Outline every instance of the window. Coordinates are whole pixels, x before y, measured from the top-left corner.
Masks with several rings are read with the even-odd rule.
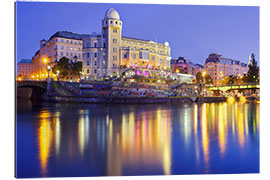
[[[94,61],[94,65],[97,66],[97,61]]]
[[[87,58],[89,58],[90,57],[90,53],[87,53]]]
[[[73,53],[70,53],[71,58],[73,55]]]
[[[78,51],[80,51],[80,48],[78,48]]]
[[[148,60],[149,59],[149,55],[147,51],[142,51],[140,52],[139,53],[139,58],[142,59],[147,59]]]
[[[113,52],[117,52],[117,48],[115,46],[113,49]]]
[[[113,29],[113,33],[117,33],[117,29]]]
[[[73,44],[73,41],[69,42],[72,44]]]
[[[66,43],[69,43],[69,40],[67,40]]]
[[[87,66],[89,66],[90,65],[90,61],[87,61]]]
[[[106,48],[106,43],[104,43],[104,48]]]
[[[63,39],[59,40],[62,42],[63,42]]]
[[[164,60],[160,59],[160,63],[164,62],[162,61]]]
[[[108,24],[108,21],[106,21],[106,24]]]
[[[94,73],[96,74],[97,73],[97,69],[94,69]]]
[[[61,46],[61,49],[64,49],[64,46]]]
[[[117,43],[117,39],[114,38],[113,41],[113,43]]]
[[[111,25],[113,22],[114,21],[110,21]]]
[[[94,43],[94,47],[97,48],[97,43]]]
[[[113,56],[113,60],[117,60],[117,56]]]
[[[80,58],[80,53],[78,53],[78,57]]]
[[[97,53],[94,53],[94,57],[97,57]]]
[[[65,53],[61,52],[61,56],[65,55],[63,54]]]
[[[155,59],[153,55],[152,58],[153,62]]]
[[[115,24],[118,24],[117,20],[116,22],[115,20]]]
[[[127,57],[127,53],[124,53],[123,57],[126,59]]]
[[[66,52],[66,56],[69,56],[69,52]]]
[[[136,59],[136,54],[133,54],[133,59]]]
[[[89,74],[89,69],[87,69],[87,74]]]

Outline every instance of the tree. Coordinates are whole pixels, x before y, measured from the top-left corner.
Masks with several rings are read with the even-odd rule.
[[[198,83],[202,83],[203,81],[203,79],[202,72],[198,72],[196,75],[196,82]]]
[[[60,73],[59,75],[63,77],[67,76],[69,72],[69,59],[65,57],[62,57],[52,69],[52,71],[55,75],[56,74],[58,70]]]
[[[203,77],[202,72],[198,72],[196,75],[196,82],[199,83],[212,84],[213,83],[212,79],[210,75],[206,74],[205,77]]]
[[[60,73],[59,75],[64,78],[68,75],[71,74],[76,76],[80,76],[80,74],[82,70],[82,62],[70,62],[70,60],[68,58],[64,57],[62,57],[52,69],[52,71],[55,75],[56,74],[58,70]]]
[[[247,82],[250,83],[254,83],[259,82],[259,67],[257,65],[257,61],[255,60],[255,56],[252,52],[251,59],[251,63],[248,65],[249,69],[247,73]]]
[[[82,71],[82,62],[73,62],[75,63],[72,62],[70,66],[71,66],[71,70],[74,75],[80,76],[80,74]]]
[[[225,85],[232,84],[236,83],[237,79],[237,77],[233,75],[230,75],[226,77],[223,79],[223,84]]]

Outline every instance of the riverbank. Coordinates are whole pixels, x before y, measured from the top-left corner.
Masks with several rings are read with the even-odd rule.
[[[187,103],[192,103],[196,102],[201,103],[222,102],[226,102],[228,98],[224,97],[61,97],[57,96],[59,97],[48,97],[44,100],[51,102],[55,102],[74,103],[85,103],[106,104],[161,104],[168,104]]]

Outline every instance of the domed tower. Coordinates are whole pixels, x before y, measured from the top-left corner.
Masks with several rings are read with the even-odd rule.
[[[102,21],[102,35],[104,39],[105,54],[106,74],[110,76],[112,75],[116,75],[119,73],[120,69],[120,52],[122,33],[122,22],[118,13],[115,9],[111,8],[106,11],[104,19]]]

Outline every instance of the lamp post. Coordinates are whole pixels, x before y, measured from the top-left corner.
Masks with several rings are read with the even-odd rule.
[[[44,73],[44,70],[43,70],[45,66],[45,69],[46,69],[47,62],[48,62],[47,58],[43,58],[42,61],[40,74],[40,78],[41,78],[43,73]],[[46,71],[46,70],[45,70],[45,71]]]
[[[60,71],[59,70],[55,71],[57,72],[57,81],[59,81],[59,77]]]
[[[84,80],[84,72],[81,72],[82,78],[81,76],[81,80]]]
[[[204,70],[202,74],[203,78],[203,87],[202,88],[203,94],[204,96],[204,92],[205,78],[206,72]]]
[[[50,80],[50,74],[51,66],[49,64],[47,67],[48,74],[48,78],[47,76],[48,80],[47,78],[49,84]]]
[[[51,67],[49,64],[47,67],[48,74],[47,83],[47,95],[50,95],[50,73]]]

